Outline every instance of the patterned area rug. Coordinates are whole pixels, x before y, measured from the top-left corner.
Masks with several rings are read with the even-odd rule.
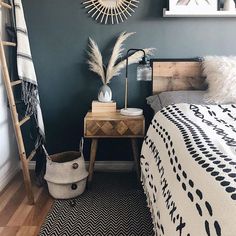
[[[47,236],[51,235],[60,236],[71,236],[75,235],[80,236],[107,236],[154,236],[151,215],[147,207],[146,198],[141,187],[137,182],[135,173],[95,173],[92,186],[90,189],[85,191],[82,195],[75,199],[75,205],[71,206],[71,201],[67,200],[56,200],[41,229],[40,236]]]

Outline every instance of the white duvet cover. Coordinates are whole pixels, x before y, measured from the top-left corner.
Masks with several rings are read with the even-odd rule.
[[[160,236],[236,236],[236,105],[211,105],[207,106],[183,104],[169,106],[163,109],[155,115],[149,128],[143,144],[141,158],[142,181],[145,192],[147,196],[149,206],[152,213],[155,234]]]

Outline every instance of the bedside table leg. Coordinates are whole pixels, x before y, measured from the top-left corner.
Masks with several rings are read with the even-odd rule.
[[[137,175],[138,180],[140,180],[140,155],[138,150],[137,139],[133,138],[131,138],[131,142],[133,154],[133,156],[135,164]]]
[[[98,141],[98,139],[92,139],[91,147],[90,151],[90,155],[89,170],[88,182],[91,183],[93,176],[94,167],[96,156]]]

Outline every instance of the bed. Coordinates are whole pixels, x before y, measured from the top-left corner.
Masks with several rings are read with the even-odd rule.
[[[152,216],[155,235],[176,236],[236,236],[236,105],[232,104],[222,105],[208,104],[198,101],[198,105],[191,101],[187,103],[171,104],[163,107],[155,114],[145,137],[142,148],[140,161],[142,182]],[[182,90],[204,89],[205,86],[201,68],[201,60],[153,60],[153,94],[171,90]]]

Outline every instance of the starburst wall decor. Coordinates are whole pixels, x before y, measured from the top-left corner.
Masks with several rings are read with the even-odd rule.
[[[92,18],[101,23],[108,24],[108,23],[115,24],[119,24],[120,22],[124,22],[124,20],[127,20],[129,16],[130,16],[135,12],[135,8],[139,7],[138,6],[139,0],[86,0],[81,3],[84,4],[86,9],[88,9],[88,13]]]

